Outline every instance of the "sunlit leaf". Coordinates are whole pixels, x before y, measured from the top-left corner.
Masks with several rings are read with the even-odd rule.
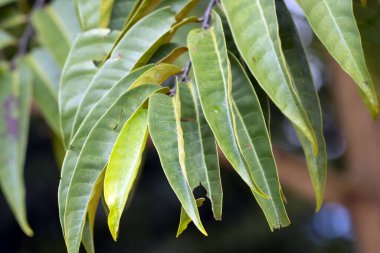
[[[188,226],[191,222],[192,221],[190,217],[187,214],[183,207],[181,209],[180,217],[180,221],[176,236],[177,238],[186,230]],[[206,200],[203,198],[198,198],[200,199],[196,199],[197,208],[198,207],[200,207],[204,204],[202,203]]]
[[[2,49],[6,47],[11,45],[15,45],[16,40],[12,35],[7,32],[3,30],[0,30],[0,49]]]
[[[120,219],[129,195],[136,178],[141,162],[142,154],[145,147],[148,135],[147,115],[147,110],[141,109],[134,114],[125,124],[122,129],[113,148],[107,168],[105,177],[104,188],[104,192],[105,200],[109,209],[108,221],[108,225],[115,242],[117,239]]]

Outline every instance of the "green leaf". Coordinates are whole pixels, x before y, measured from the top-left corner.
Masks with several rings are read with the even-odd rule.
[[[112,12],[114,5],[115,0],[100,0],[100,12],[99,23],[99,27],[104,28],[108,27],[109,24],[111,19]]]
[[[149,13],[160,3],[160,0],[138,0],[135,5],[130,14],[125,25],[124,26],[122,32],[123,34],[127,32],[132,26]]]
[[[265,195],[256,185],[252,172],[246,166],[242,158],[234,135],[233,124],[230,101],[231,81],[230,65],[228,59],[221,21],[218,15],[214,12],[214,24],[209,30],[195,29],[190,32],[188,38],[188,45],[190,57],[193,65],[193,69],[198,92],[204,115],[222,151],[233,167],[247,184],[257,192]]]
[[[25,196],[25,189],[23,177],[23,173],[25,158],[27,140],[29,127],[31,99],[32,95],[31,84],[31,78],[29,70],[21,61],[17,68],[14,72],[8,71],[0,73],[0,132],[2,148],[0,150],[0,185],[5,197],[21,228],[27,236],[32,236],[33,232],[29,226],[26,215]]]
[[[279,18],[280,30],[280,36],[282,43],[282,48],[291,74],[295,84],[294,88],[306,112],[309,116],[310,121],[317,138],[318,150],[318,154],[314,156],[313,148],[311,144],[303,133],[294,125],[297,135],[300,140],[304,150],[307,161],[307,165],[316,196],[316,210],[319,210],[323,202],[327,173],[327,157],[325,140],[323,135],[322,112],[319,99],[314,84],[313,78],[309,67],[309,63],[303,46],[296,27],[286,6],[281,0],[276,0],[277,12]]]
[[[1,7],[8,4],[9,4],[17,1],[15,0],[0,0],[0,7]]]
[[[181,124],[180,106],[177,99],[168,96],[163,94],[155,94],[150,98],[149,105],[149,129],[152,140],[157,150],[165,174],[171,186],[184,209],[199,230],[205,235],[207,234],[202,224],[194,197],[187,178],[185,162],[185,154],[183,134]]]
[[[59,100],[60,122],[64,143],[66,147],[69,143],[76,112],[84,96],[84,92],[90,84],[91,81],[98,70],[98,67],[94,64],[101,60],[111,49],[118,35],[118,32],[112,32],[108,29],[95,29],[79,34],[72,47],[63,71],[59,88]]]
[[[287,118],[300,129],[313,145],[314,151],[317,154],[317,141],[308,117],[303,108],[294,90],[294,85],[288,74],[288,68],[281,50],[281,44],[278,33],[278,26],[274,0],[238,0],[234,1],[222,0],[223,5],[229,25],[238,49],[244,59],[250,70],[257,80],[259,84],[271,99]]]
[[[70,143],[68,151],[66,154],[61,173],[61,180],[58,191],[59,211],[61,224],[63,228],[64,222],[63,218],[66,206],[67,192],[74,170],[75,165],[77,161],[79,153],[83,146],[88,134],[97,122],[114,102],[118,98],[132,87],[136,87],[136,81],[143,79],[143,74],[152,67],[150,66],[146,66],[142,68],[132,72],[124,79],[112,88],[106,96],[99,100],[83,121],[83,122]]]
[[[85,222],[86,215],[94,188],[97,181],[108,161],[115,143],[123,125],[145,102],[152,93],[162,90],[162,88],[156,85],[144,85],[135,88],[125,93],[119,98],[115,102],[99,120],[89,133],[84,143],[83,148],[71,145],[66,157],[71,154],[75,161],[71,182],[67,190],[67,201],[64,213],[64,229],[67,248],[69,253],[78,252]],[[65,162],[69,162],[65,157]]]
[[[296,0],[305,13],[306,17],[315,33],[330,53],[339,64],[353,79],[357,84],[360,90],[362,96],[373,117],[377,117],[379,110],[379,106],[375,90],[365,62],[361,37],[353,13],[353,5],[352,0],[343,0],[339,1],[331,0],[316,0],[302,1]]]
[[[72,44],[75,38],[80,31],[79,25],[75,15],[75,11],[71,1],[65,0],[57,0],[43,9],[39,9],[33,12],[32,17],[32,23],[37,32],[38,38],[41,43],[51,54],[59,65],[61,67],[63,67]]]
[[[33,95],[36,102],[44,118],[48,124],[55,134],[55,135],[60,136],[59,118],[58,101],[58,89],[61,72],[54,60],[50,55],[45,49],[40,48],[38,49],[34,49],[26,58],[27,61],[33,73]]]
[[[100,17],[100,12],[101,0],[90,0],[92,1],[84,0],[73,0],[81,26],[82,30],[85,31],[93,29],[99,27]]]
[[[108,216],[108,225],[115,242],[117,239],[120,220],[124,208],[140,167],[142,155],[145,148],[148,135],[147,115],[147,110],[141,109],[134,114],[125,124],[122,129],[113,148],[107,168],[105,177],[104,188],[104,194],[106,202],[110,212]]]
[[[222,201],[223,197],[217,149],[216,143],[213,134],[204,117],[195,86],[191,83],[179,83],[177,86],[177,95],[180,101],[181,121],[181,126],[183,133],[186,172],[189,184],[192,190],[201,185],[207,190],[207,196],[211,201],[213,213],[216,220],[221,220],[222,216]]]
[[[11,45],[15,45],[16,40],[12,35],[7,32],[3,30],[0,30],[0,49],[2,49],[6,47]]]
[[[190,217],[187,214],[183,207],[181,207],[180,220],[180,221],[176,236],[177,238],[186,230],[188,226],[191,222],[192,221]],[[196,199],[197,208],[198,207],[200,207],[204,204],[202,203],[206,200],[203,198],[198,198],[200,199]]]
[[[255,193],[255,197],[263,211],[266,217],[271,230],[288,226],[290,222],[285,209],[284,204],[281,198],[280,185],[275,162],[272,151],[272,148],[264,117],[258,98],[248,77],[236,57],[230,54],[231,67],[232,71],[232,104],[236,125],[235,132],[238,144],[242,154],[249,168],[255,176],[256,182],[259,188],[264,190],[270,198],[265,198]]]

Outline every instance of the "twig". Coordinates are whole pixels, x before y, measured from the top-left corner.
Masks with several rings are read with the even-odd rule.
[[[208,29],[210,25],[211,24],[209,24],[212,11],[213,7],[215,6],[218,1],[219,0],[210,0],[209,4],[203,16],[203,21],[202,28],[204,29]]]
[[[33,6],[32,10],[28,15],[27,19],[28,23],[22,36],[18,44],[18,48],[17,52],[13,58],[11,62],[11,66],[12,70],[16,68],[18,59],[23,56],[27,51],[29,43],[34,34],[34,30],[33,26],[31,22],[31,13],[35,10],[43,7],[45,3],[46,0],[36,0]]]

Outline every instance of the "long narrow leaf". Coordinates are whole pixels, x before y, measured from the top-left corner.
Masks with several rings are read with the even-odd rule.
[[[312,0],[304,1],[296,0],[303,10],[311,26],[318,37],[330,53],[340,65],[353,79],[357,83],[365,102],[373,117],[376,117],[379,111],[379,107],[377,97],[373,85],[372,80],[369,74],[364,57],[363,48],[361,41],[361,37],[353,13],[353,0],[342,0],[338,1],[332,0]]]

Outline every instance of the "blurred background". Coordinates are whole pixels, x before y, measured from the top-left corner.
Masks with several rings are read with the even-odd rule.
[[[380,202],[379,163],[380,127],[378,121],[373,122],[363,105],[352,80],[329,58],[318,40],[313,34],[302,12],[293,0],[286,0],[287,4],[292,13],[307,51],[315,83],[318,90],[323,111],[325,137],[327,142],[329,161],[329,176],[326,193],[326,202],[319,213],[314,212],[314,198],[301,148],[291,124],[271,105],[271,131],[281,180],[288,203],[287,208],[292,224],[289,228],[271,232],[262,213],[248,188],[242,182],[226,161],[222,159],[221,172],[224,193],[223,222],[214,222],[208,201],[199,209],[209,236],[205,237],[198,232],[192,224],[177,240],[175,237],[179,221],[180,205],[169,185],[161,168],[157,153],[151,146],[146,149],[145,162],[132,201],[122,218],[118,243],[114,242],[108,230],[106,216],[101,205],[95,223],[95,247],[98,252],[232,252],[331,253],[349,253],[353,252],[374,253],[380,251]],[[28,219],[35,233],[31,239],[24,235],[18,226],[3,196],[0,193],[0,252],[66,252],[58,217],[57,192],[60,174],[52,142],[53,136],[36,107],[32,116],[25,170],[25,178],[27,194]],[[378,6],[369,12],[380,21],[380,10]],[[354,4],[357,16],[363,11],[358,0]]]

